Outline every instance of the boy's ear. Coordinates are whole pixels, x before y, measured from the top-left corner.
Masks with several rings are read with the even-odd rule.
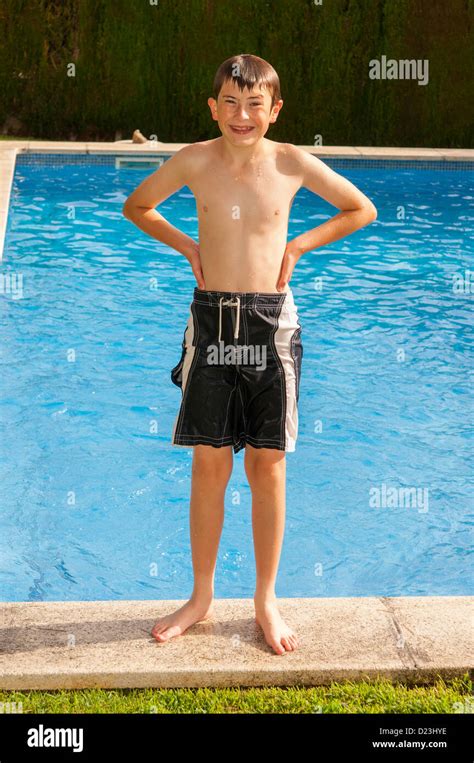
[[[270,124],[276,122],[279,112],[281,109],[283,105],[284,101],[280,98],[274,105],[271,110]]]
[[[211,115],[214,120],[217,121],[217,102],[213,97],[209,97],[207,101],[211,111]]]

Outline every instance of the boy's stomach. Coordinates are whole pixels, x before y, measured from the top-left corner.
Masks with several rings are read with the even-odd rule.
[[[268,235],[264,237],[254,236],[243,237],[238,235],[230,237],[224,242],[201,236],[199,240],[201,262],[206,290],[244,292],[257,292],[276,293],[278,280],[280,275],[281,265],[286,245],[286,231],[283,235]],[[287,285],[281,291],[288,291]]]

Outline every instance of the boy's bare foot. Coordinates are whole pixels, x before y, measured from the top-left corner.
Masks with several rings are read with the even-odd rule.
[[[277,654],[283,654],[287,651],[293,651],[298,647],[299,643],[297,637],[293,631],[285,622],[279,612],[276,600],[259,600],[254,597],[256,620],[264,632],[266,642],[272,647]]]
[[[191,599],[180,608],[169,615],[163,617],[158,620],[152,629],[151,634],[157,641],[162,642],[166,641],[175,636],[181,635],[186,630],[195,623],[209,618],[213,615],[212,600],[210,604],[206,601],[198,601]]]

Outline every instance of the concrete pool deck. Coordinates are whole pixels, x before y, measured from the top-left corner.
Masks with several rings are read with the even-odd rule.
[[[128,140],[109,142],[34,141],[14,139],[0,141],[0,261],[2,260],[13,176],[17,155],[22,153],[67,154],[120,154],[124,156],[172,154],[189,144],[185,143],[164,143],[157,141],[150,141],[145,144],[135,144]],[[449,161],[474,161],[474,149],[456,149],[404,147],[319,146],[310,145],[300,147],[321,158],[336,158],[384,160],[399,161],[403,160],[436,161],[442,162]]]
[[[219,599],[214,602],[214,618],[195,624],[182,635],[160,645],[150,634],[156,619],[183,605],[184,601],[121,601],[15,602],[1,604],[0,645],[0,689],[7,690],[78,688],[149,688],[319,685],[342,680],[361,681],[383,677],[411,685],[433,683],[439,676],[447,679],[473,672],[473,634],[474,596],[423,596],[416,597],[301,598],[279,599],[280,611],[298,635],[300,646],[293,652],[277,655],[266,643],[261,630],[254,620],[253,599]]]

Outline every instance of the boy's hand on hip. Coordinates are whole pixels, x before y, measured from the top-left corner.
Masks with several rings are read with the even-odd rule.
[[[187,258],[191,265],[193,273],[196,279],[198,287],[203,290],[205,289],[205,285],[203,273],[201,264],[199,248],[199,244],[194,243],[190,252],[187,256]]]
[[[293,270],[295,266],[302,254],[301,250],[297,247],[293,241],[287,243],[282,261],[280,272],[277,283],[277,291],[282,291],[288,283],[290,281]]]

